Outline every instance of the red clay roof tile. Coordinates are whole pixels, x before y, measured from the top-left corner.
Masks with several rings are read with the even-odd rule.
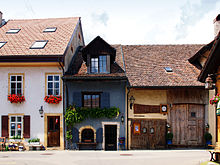
[[[126,45],[122,46],[125,60],[126,72],[126,76],[127,76],[131,86],[142,86],[142,87],[146,86],[150,87],[163,86],[205,86],[196,80],[199,74],[199,70],[193,66],[187,60],[198,51],[203,45]],[[164,67],[171,67],[174,72],[168,73],[165,71]]]
[[[59,18],[37,19],[14,20],[9,20],[5,25],[0,28],[0,42],[4,41],[8,42],[0,49],[0,56],[4,56],[27,55],[63,55],[68,44],[70,40],[76,26],[80,18],[78,17],[73,17],[69,18]],[[29,49],[36,40],[48,40],[48,42],[44,49]],[[46,33],[42,32],[48,27],[57,27],[56,32]],[[22,29],[18,33],[12,34],[6,34],[7,31],[11,29],[15,29],[17,28]]]

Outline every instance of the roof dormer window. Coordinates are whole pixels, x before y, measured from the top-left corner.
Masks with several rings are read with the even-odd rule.
[[[46,45],[48,41],[47,40],[43,40],[41,41],[35,41],[31,47],[29,48],[32,49],[43,49]]]
[[[46,32],[44,33],[49,32],[55,32],[57,28],[55,27],[50,27],[46,28],[43,32]]]
[[[6,43],[7,42],[0,42],[0,48],[2,48]]]
[[[92,57],[91,60],[91,73],[108,73],[107,70],[107,57],[106,55],[102,55],[97,57]]]
[[[164,68],[166,72],[173,72],[172,68],[170,67],[166,67]]]
[[[11,29],[7,31],[6,34],[13,34],[17,33],[22,29]]]

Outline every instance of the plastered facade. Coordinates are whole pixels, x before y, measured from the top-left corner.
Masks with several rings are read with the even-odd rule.
[[[62,74],[62,70],[58,67],[13,67],[15,68],[9,67],[0,68],[0,78],[1,76],[0,83],[0,105],[1,115],[18,114],[30,115],[30,138],[40,138],[40,140],[43,144],[45,141],[45,120],[44,122],[45,115],[41,118],[39,111],[40,107],[43,106],[44,114],[63,114],[63,100],[58,103],[60,104],[49,104],[44,101],[45,94],[46,88],[46,82],[45,77],[46,73],[53,73]],[[24,90],[25,101],[21,103],[11,103],[8,99],[9,83],[8,75],[11,73],[16,73],[24,75],[24,85],[25,83]],[[60,79],[61,84],[60,88],[61,92],[61,96],[63,97],[62,93],[62,80]],[[63,130],[61,130],[62,138],[63,136]],[[60,139],[63,146],[63,139]],[[0,120],[0,129],[2,122]],[[29,139],[25,139],[26,141]]]

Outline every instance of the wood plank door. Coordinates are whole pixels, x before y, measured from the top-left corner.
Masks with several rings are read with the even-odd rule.
[[[173,137],[173,143],[174,145],[193,146],[199,146],[203,145],[204,140],[204,129],[205,131],[204,124],[204,105],[190,104],[179,104],[177,105],[173,105],[172,109],[171,107],[170,118],[171,128],[174,136]]]
[[[204,120],[205,116],[204,115],[204,106],[202,105],[189,105],[188,122],[188,145],[202,145],[204,142],[204,130],[205,132],[204,124],[205,126]]]
[[[47,133],[47,137],[48,137],[47,141],[48,147],[55,147],[60,146],[60,116],[48,116],[47,121],[48,128]]]
[[[130,126],[131,132],[131,149],[161,149],[165,148],[166,142],[165,143],[166,125],[166,120],[160,119],[132,119],[131,122],[131,128]],[[140,131],[139,133],[135,133],[134,131],[136,123],[138,123],[140,126]]]

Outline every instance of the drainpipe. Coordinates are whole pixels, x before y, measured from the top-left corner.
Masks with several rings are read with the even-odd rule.
[[[129,127],[128,122],[129,116],[128,111],[129,113],[129,105],[128,101],[129,99],[130,87],[126,88],[128,89],[127,98],[127,151],[129,149],[128,144],[129,146]]]
[[[65,118],[64,119],[65,113],[65,104],[66,100],[65,102],[65,97],[66,87],[65,89],[66,85],[64,79],[63,81],[63,126],[64,130],[63,134],[64,140],[64,149],[66,149],[66,144],[67,146],[66,141],[66,137],[65,133],[66,131]],[[64,68],[61,63],[61,60],[59,60],[59,64],[62,70],[63,75],[64,77],[65,70],[64,72]]]

